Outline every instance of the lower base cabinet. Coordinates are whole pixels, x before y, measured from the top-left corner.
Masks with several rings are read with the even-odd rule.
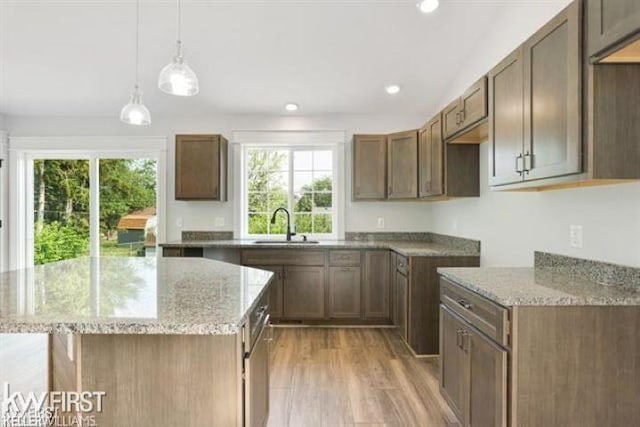
[[[361,267],[329,267],[329,317],[339,319],[356,319],[361,317]]]
[[[408,304],[408,281],[407,276],[399,272],[395,272],[395,280],[396,292],[395,301],[396,305],[395,310],[396,328],[400,336],[406,341],[408,341],[408,323],[407,318],[408,314],[407,310]]]
[[[441,381],[442,391],[446,399],[464,426],[507,426],[506,402],[507,392],[507,351],[492,342],[444,306],[440,306],[440,313],[442,336]]]
[[[325,268],[313,266],[285,266],[283,273],[283,282],[284,304],[283,317],[293,319],[321,319],[325,317],[325,308],[324,304],[325,294]]]

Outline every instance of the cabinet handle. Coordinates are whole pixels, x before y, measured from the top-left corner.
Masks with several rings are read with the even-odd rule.
[[[461,339],[462,330],[460,329],[459,328],[456,332],[456,343],[457,347],[462,348]]]
[[[525,173],[528,174],[532,168],[532,164],[533,158],[532,154],[528,151],[527,150],[524,156],[524,163],[523,168]]]
[[[462,350],[466,353],[468,353],[470,346],[470,339],[469,332],[465,330],[461,332],[462,340]]]
[[[458,302],[462,307],[468,310],[473,310],[473,308],[472,304],[471,304],[465,300],[464,299],[460,299]]]
[[[523,173],[524,168],[523,157],[522,153],[519,153],[515,160],[516,162],[516,172],[520,175],[524,174]]]
[[[456,114],[456,124],[458,127],[461,123],[461,114],[462,113],[458,112]]]
[[[460,111],[460,124],[464,123],[464,122],[466,118],[466,112],[464,109]]]

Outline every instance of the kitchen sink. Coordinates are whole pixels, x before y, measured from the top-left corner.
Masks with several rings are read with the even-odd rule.
[[[319,241],[311,240],[294,240],[290,241],[282,240],[258,240],[253,242],[256,244],[319,244]]]

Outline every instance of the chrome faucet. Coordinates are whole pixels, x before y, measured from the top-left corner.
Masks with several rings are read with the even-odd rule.
[[[297,234],[291,232],[291,220],[289,211],[285,208],[279,207],[281,208],[276,209],[273,214],[270,222],[271,222],[272,226],[276,221],[276,216],[279,211],[282,211],[286,213],[287,217],[287,226],[286,237],[286,241],[291,241],[292,236],[294,236]]]

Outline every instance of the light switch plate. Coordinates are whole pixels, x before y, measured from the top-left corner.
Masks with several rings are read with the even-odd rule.
[[[583,227],[580,225],[570,225],[570,244],[572,248],[583,248]]]
[[[222,227],[225,225],[225,221],[224,217],[215,217],[214,220],[214,226],[217,227]]]
[[[182,217],[178,217],[176,220],[176,225],[178,228],[182,228],[183,224],[183,219]]]
[[[378,230],[379,229],[384,229],[385,227],[385,222],[384,218],[380,217],[382,218],[378,218],[377,223]]]

